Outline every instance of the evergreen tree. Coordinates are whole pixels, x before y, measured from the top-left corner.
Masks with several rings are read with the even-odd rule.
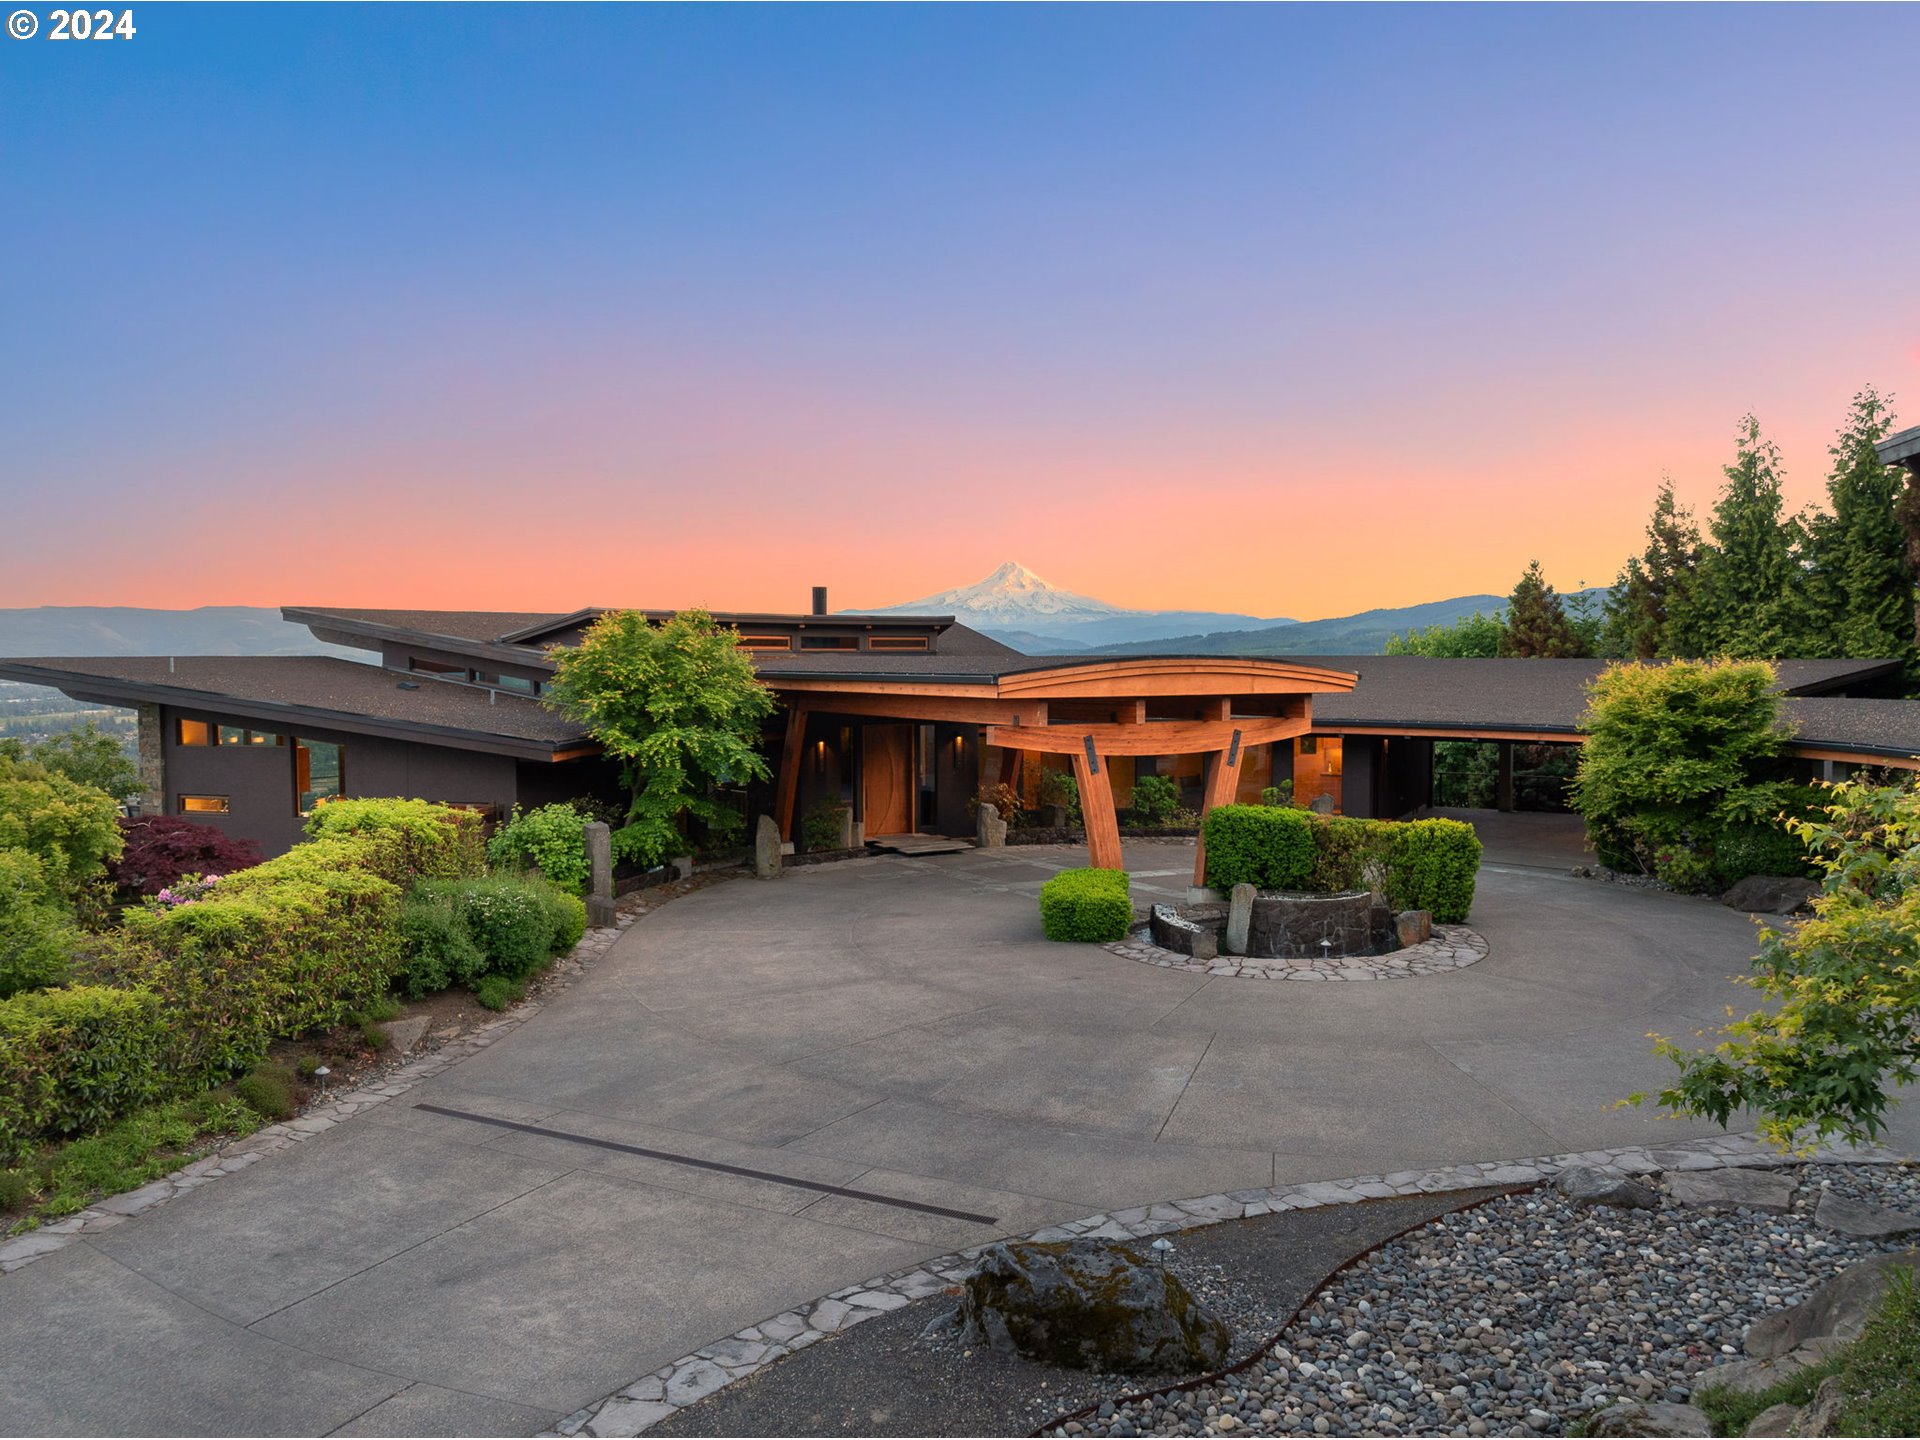
[[[1873,447],[1894,428],[1890,408],[1871,386],[1854,396],[1849,415],[1828,453],[1834,458],[1827,485],[1831,512],[1810,522],[1809,612],[1811,653],[1846,658],[1897,658],[1913,664],[1915,628],[1915,574],[1896,510],[1906,479],[1898,467],[1881,464]]]
[[[1567,658],[1580,656],[1583,652],[1580,640],[1559,596],[1545,580],[1539,561],[1532,560],[1508,600],[1505,623],[1499,642],[1498,653],[1501,657],[1540,658]]]
[[[1783,519],[1779,453],[1773,442],[1762,439],[1757,420],[1749,414],[1741,422],[1735,462],[1725,468],[1726,482],[1709,523],[1714,543],[1702,547],[1698,589],[1688,598],[1684,638],[1691,653],[1772,659],[1792,652],[1800,624],[1802,590],[1794,548],[1795,524]]]
[[[1663,476],[1646,529],[1647,543],[1641,556],[1629,559],[1610,593],[1598,648],[1610,656],[1646,660],[1690,653],[1685,644],[1689,602],[1699,562],[1701,535],[1690,511],[1676,502],[1671,479]]]

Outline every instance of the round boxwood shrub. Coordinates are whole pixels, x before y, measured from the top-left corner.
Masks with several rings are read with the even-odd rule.
[[[1039,904],[1044,932],[1049,940],[1105,943],[1125,938],[1133,920],[1127,871],[1085,867],[1063,870],[1042,885]]]

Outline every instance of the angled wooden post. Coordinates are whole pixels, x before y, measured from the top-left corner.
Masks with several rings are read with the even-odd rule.
[[[793,705],[788,712],[779,770],[776,780],[776,824],[783,840],[793,840],[794,814],[800,766],[803,762],[807,711],[799,705]]]
[[[1110,778],[1090,736],[1071,755],[1087,837],[1090,861],[1094,867],[1117,869],[1125,868]]]
[[[1201,814],[1202,831],[1196,842],[1196,857],[1192,883],[1196,887],[1205,886],[1206,862],[1204,823],[1207,814],[1217,805],[1233,803],[1237,793],[1243,749],[1240,730],[1234,730],[1227,749],[1215,753],[1212,759],[1205,789]]]

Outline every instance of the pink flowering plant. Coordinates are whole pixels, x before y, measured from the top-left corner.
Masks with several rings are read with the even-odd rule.
[[[219,874],[198,875],[188,874],[168,886],[163,886],[155,895],[143,897],[142,904],[149,910],[164,912],[202,900],[214,892],[222,878]]]

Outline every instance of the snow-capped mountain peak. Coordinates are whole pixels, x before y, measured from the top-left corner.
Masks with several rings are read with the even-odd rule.
[[[1008,560],[981,581],[868,613],[951,614],[968,624],[1010,626],[1037,619],[1072,620],[1112,617],[1139,613],[1053,586],[1019,562]]]

